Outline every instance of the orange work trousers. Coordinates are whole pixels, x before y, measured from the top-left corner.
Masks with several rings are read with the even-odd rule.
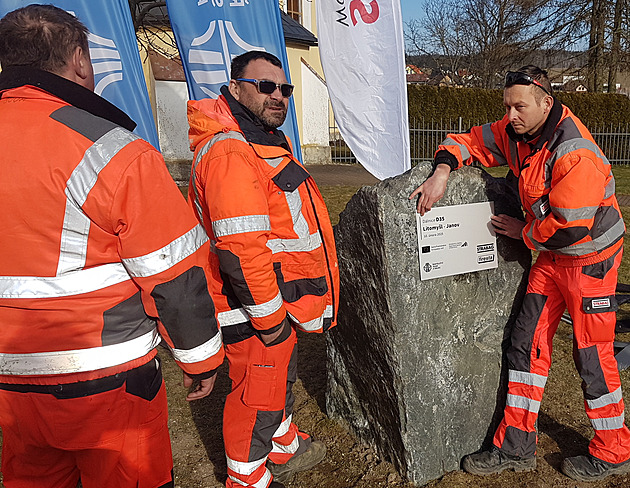
[[[508,392],[504,416],[494,437],[494,444],[508,454],[525,457],[535,456],[537,440],[536,422],[551,362],[552,341],[563,313],[567,308],[573,323],[573,358],[581,378],[585,409],[594,431],[594,436],[589,445],[589,453],[606,462],[619,463],[630,459],[630,431],[624,421],[624,405],[619,374],[613,346],[615,331],[617,303],[615,297],[618,269],[622,255],[620,251],[609,259],[592,265],[571,267],[559,266],[550,252],[542,252],[530,272],[528,287],[521,310],[511,334],[511,346],[507,352],[509,375]]]
[[[158,361],[153,359],[144,365],[121,374],[92,381],[57,386],[21,385],[0,384],[0,425],[3,433],[2,462],[3,480],[6,488],[76,488],[80,479],[84,488],[145,488],[172,487],[172,456],[167,423],[167,407],[165,387]]]
[[[225,400],[223,431],[228,470],[227,488],[240,488],[247,486],[258,488],[267,488],[272,478],[266,466],[267,458],[277,464],[286,463],[292,456],[302,454],[312,442],[308,435],[300,432],[292,421],[294,399],[292,387],[297,377],[297,337],[293,327],[289,337],[281,343],[266,347],[256,335],[236,343],[226,345],[226,356],[229,362],[229,375],[232,382],[232,390]]]

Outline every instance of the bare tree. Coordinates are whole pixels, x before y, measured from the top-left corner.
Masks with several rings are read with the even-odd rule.
[[[616,0],[615,5],[612,30],[612,37],[610,51],[608,81],[608,92],[613,94],[616,90],[616,85],[617,73],[621,59],[622,25],[623,13],[626,7],[626,0]]]
[[[454,2],[445,2],[441,0],[425,0],[425,21],[412,20],[406,24],[404,33],[407,45],[407,53],[414,55],[424,55],[429,56],[434,66],[442,73],[448,74],[457,84],[462,84],[465,74],[463,70],[465,66],[462,33],[458,25],[454,22],[457,12]]]
[[[158,53],[167,58],[173,58],[179,55],[174,35],[171,28],[166,6],[166,1],[162,0],[128,0],[138,42],[142,47],[145,53],[152,51]]]
[[[500,86],[502,74],[508,69],[530,62],[534,55],[544,50],[550,52],[576,48],[587,32],[590,12],[588,0],[424,0],[425,19],[406,23],[406,36],[408,49],[441,59],[441,65],[454,76],[464,68],[475,75],[465,78],[464,84],[489,88]]]

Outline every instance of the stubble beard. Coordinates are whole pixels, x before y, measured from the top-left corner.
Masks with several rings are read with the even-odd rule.
[[[261,121],[268,127],[275,129],[282,125],[286,119],[287,111],[287,107],[282,103],[275,102],[271,100],[266,100],[263,104],[259,114],[257,114]],[[269,111],[270,108],[280,108],[283,110],[281,112],[274,110]]]

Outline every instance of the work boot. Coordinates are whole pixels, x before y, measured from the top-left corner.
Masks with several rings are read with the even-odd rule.
[[[323,442],[313,440],[308,449],[301,454],[292,457],[284,464],[276,464],[267,460],[267,467],[272,474],[275,481],[282,483],[288,483],[296,473],[307,470],[321,462],[325,456],[326,452],[326,447]]]
[[[503,452],[494,445],[490,450],[471,454],[464,457],[462,464],[463,469],[469,473],[479,475],[487,475],[501,472],[505,470],[512,469],[517,472],[530,471],[536,469],[536,458],[532,457],[526,458],[509,455]]]
[[[611,475],[623,474],[630,473],[630,460],[618,464],[606,462],[589,454],[565,458],[562,463],[561,468],[562,472],[569,477],[575,480],[582,481],[594,481],[603,479]]]

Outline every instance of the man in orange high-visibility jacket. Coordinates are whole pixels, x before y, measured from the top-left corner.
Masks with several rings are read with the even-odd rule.
[[[130,132],[136,125],[116,107],[93,93],[94,83],[86,29],[75,16],[50,5],[31,5],[8,13],[0,22],[0,182],[0,222],[4,234],[0,242],[0,424],[3,435],[2,468],[5,487],[75,488],[80,480],[85,488],[152,488],[173,486],[171,449],[168,431],[166,393],[155,348],[163,339],[179,365],[184,371],[184,385],[200,382],[187,398],[192,400],[209,395],[224,355],[209,288],[208,239],[168,173],[160,153]]]
[[[189,201],[212,240],[211,266],[213,271],[211,286],[229,364],[232,391],[227,397],[224,416],[224,438],[228,470],[227,487],[280,487],[296,472],[310,468],[324,458],[325,446],[299,431],[292,421],[293,396],[292,386],[296,379],[296,328],[311,332],[322,332],[336,324],[339,280],[335,246],[327,210],[313,179],[293,155],[289,141],[278,128],[285,119],[293,86],[288,84],[280,60],[265,52],[252,51],[232,59],[230,87],[224,86],[218,99],[189,102],[190,139],[195,152],[189,192]]]
[[[586,412],[595,432],[589,446],[589,454],[566,458],[562,465],[563,472],[574,479],[585,481],[601,479],[613,474],[630,472],[630,432],[624,422],[624,404],[613,346],[617,306],[615,295],[625,227],[615,195],[615,184],[610,164],[584,125],[554,97],[546,72],[534,66],[527,66],[506,75],[504,95],[506,114],[501,121],[472,128],[467,134],[449,134],[436,153],[433,173],[410,197],[418,196],[418,211],[422,214],[443,196],[450,171],[477,160],[486,166],[508,165],[516,178],[526,222],[504,215],[492,216],[496,233],[523,240],[528,247],[541,252],[530,272],[527,292],[511,335],[511,346],[508,350],[509,388],[504,414],[490,450],[464,457],[463,469],[474,474],[492,474],[508,469],[519,471],[534,469],[536,465],[536,421],[551,362],[552,340],[564,311],[567,307],[573,322],[575,363],[581,376]]]

